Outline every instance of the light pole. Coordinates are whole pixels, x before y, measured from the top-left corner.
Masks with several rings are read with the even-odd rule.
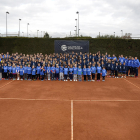
[[[28,36],[28,27],[29,23],[27,23],[27,38]]]
[[[77,36],[77,19],[75,19],[76,23],[76,27],[75,25],[76,29],[76,38]]]
[[[21,19],[19,19],[19,38],[20,36],[20,23]]]
[[[24,32],[22,32],[23,34],[23,38],[24,36]]]
[[[76,30],[74,30],[75,32],[75,36],[76,34]]]
[[[77,10],[76,14],[78,14],[78,38],[79,36],[79,12]]]
[[[121,30],[122,34],[122,38],[123,36],[123,30]]]
[[[9,14],[9,12],[6,12],[6,38],[7,36],[7,14]]]
[[[38,36],[38,31],[40,30],[37,30],[37,38]]]

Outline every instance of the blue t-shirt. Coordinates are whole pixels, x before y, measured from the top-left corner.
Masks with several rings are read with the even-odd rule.
[[[60,73],[63,73],[63,67],[59,67],[60,69]]]
[[[78,68],[78,75],[82,75],[82,68]]]
[[[83,68],[83,75],[86,75],[87,74],[86,69],[87,68]]]
[[[31,74],[32,72],[32,68],[31,67],[27,67],[27,74]]]
[[[57,75],[59,72],[59,67],[57,68],[58,67],[55,68]]]
[[[51,69],[51,67],[47,67],[47,73],[50,73]]]
[[[37,72],[37,74],[40,74],[41,66],[37,66],[36,68]]]
[[[73,68],[69,68],[69,73],[72,74],[73,74]]]
[[[102,70],[101,67],[98,66],[97,69],[97,73],[101,73]]]
[[[102,72],[102,76],[106,76],[106,72],[107,73],[105,68],[104,70],[103,68]]]
[[[13,74],[16,73],[16,67],[14,67],[13,66],[12,71]]]
[[[91,72],[95,74],[96,72],[96,67],[95,66],[93,67],[92,65],[91,70]]]
[[[27,68],[29,68],[24,66],[23,68],[24,70],[25,75],[27,72]]]
[[[68,75],[68,68],[64,68],[64,75]]]
[[[87,75],[91,75],[91,68],[87,68],[86,71],[87,71]]]
[[[24,70],[24,68],[20,68],[19,71],[19,72],[22,77]]]
[[[18,65],[16,68],[16,72],[19,72],[20,67]]]
[[[36,69],[34,67],[32,70],[32,75],[36,75]]]
[[[3,69],[4,69],[4,73],[7,73],[8,71],[8,66],[4,66]]]
[[[73,70],[73,74],[77,74],[77,67],[75,68],[74,66]]]
[[[12,73],[12,66],[8,66],[8,69],[9,73]]]
[[[51,67],[51,72],[54,73],[55,71],[55,67]]]

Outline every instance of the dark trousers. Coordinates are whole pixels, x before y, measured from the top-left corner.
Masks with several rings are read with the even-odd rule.
[[[55,76],[58,81],[59,78],[59,73],[56,73]]]
[[[114,75],[114,70],[111,70],[111,75]]]
[[[23,75],[20,75],[20,78],[23,79]]]
[[[136,66],[135,71],[135,76],[138,76],[138,68]]]
[[[100,73],[97,73],[97,80],[100,80]]]
[[[95,75],[96,74],[92,73],[92,80],[95,80]]]
[[[118,71],[115,71],[115,77],[118,77]]]
[[[13,74],[13,78],[15,79],[16,78],[16,74]]]
[[[32,80],[35,79],[35,75],[32,75]]]
[[[67,76],[69,75],[64,75],[64,80],[67,80]]]
[[[86,81],[86,75],[84,75],[84,81]]]
[[[71,80],[73,79],[73,74],[69,74],[70,81]]]
[[[51,78],[53,81],[55,77],[55,73],[50,74],[52,75]]]
[[[44,75],[41,75],[41,80],[44,80]]]
[[[8,78],[12,78],[12,73],[8,73]]]
[[[91,81],[90,75],[87,75],[89,81],[90,79]]]
[[[105,80],[105,76],[102,76],[102,80]]]
[[[31,79],[31,74],[28,74],[28,79]]]
[[[37,74],[36,77],[36,81],[37,79],[38,77],[40,81],[40,74]]]
[[[7,79],[8,78],[7,73],[4,73],[4,78]]]

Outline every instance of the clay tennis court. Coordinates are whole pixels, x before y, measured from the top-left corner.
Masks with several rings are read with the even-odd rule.
[[[0,81],[0,139],[3,140],[94,140],[140,140],[140,134],[139,132],[140,128],[140,78],[131,78],[129,77],[125,79],[120,79],[106,78],[105,82],[77,82],[47,81],[5,81]]]

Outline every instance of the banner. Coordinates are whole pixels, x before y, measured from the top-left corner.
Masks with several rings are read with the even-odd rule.
[[[74,52],[75,53],[80,53],[78,52],[86,53],[84,52],[88,53],[89,51],[89,41],[84,41],[86,40],[82,41],[84,40],[55,40],[54,44],[55,48],[55,53],[72,53],[73,50]]]

